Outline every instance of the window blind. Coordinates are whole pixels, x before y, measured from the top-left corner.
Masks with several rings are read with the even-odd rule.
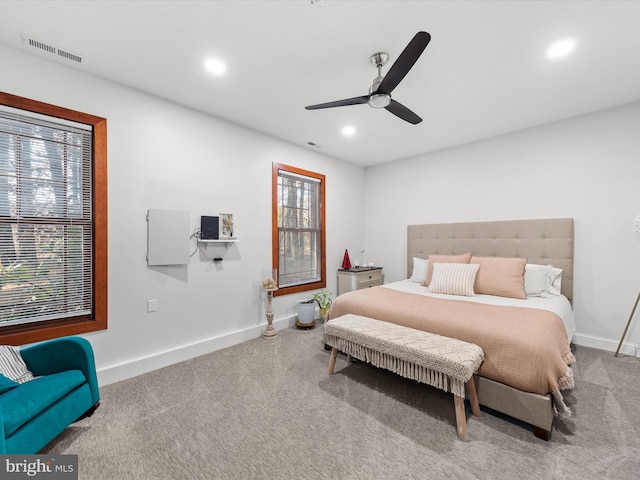
[[[3,108],[0,112],[0,326],[42,321],[90,314],[92,307],[92,194],[91,190],[92,140],[92,127],[41,115],[33,115],[13,109]]]

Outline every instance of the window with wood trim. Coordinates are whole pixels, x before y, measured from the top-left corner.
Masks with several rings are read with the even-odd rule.
[[[278,290],[273,294],[280,295],[322,288],[326,287],[325,206],[325,179],[324,175],[281,164],[274,163],[272,170],[272,237],[273,267],[278,273]]]
[[[0,92],[0,343],[19,345],[64,336],[106,329],[107,325],[107,196],[106,119],[91,115]]]

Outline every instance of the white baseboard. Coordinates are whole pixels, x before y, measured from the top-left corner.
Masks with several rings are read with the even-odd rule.
[[[184,361],[225,348],[262,336],[266,326],[266,321],[264,324],[237,331],[159,352],[144,357],[140,357],[116,364],[100,368],[97,371],[99,385],[103,386],[150,372],[179,362]],[[284,329],[295,326],[296,315],[276,320],[272,323],[277,330]]]
[[[120,363],[100,368],[97,370],[99,385],[103,386],[150,372],[154,370],[238,344],[262,336],[266,327],[266,323],[256,326],[167,350],[143,357],[133,359]],[[618,346],[618,341],[584,334],[575,334],[573,342],[578,345],[614,352]],[[621,355],[640,357],[640,345],[629,343],[623,343],[620,351]],[[274,320],[274,327],[278,330],[293,327],[297,318],[294,314],[293,316]]]
[[[573,344],[595,348],[607,351],[615,352],[618,348],[619,340],[613,340],[600,337],[583,334],[574,334]],[[640,357],[640,345],[631,343],[623,343],[618,354],[623,355]]]

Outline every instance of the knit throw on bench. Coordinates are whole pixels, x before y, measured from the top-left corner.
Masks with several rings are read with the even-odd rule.
[[[351,314],[334,319],[325,324],[326,342],[346,354],[409,379],[424,383],[465,398],[465,383],[469,381],[484,359],[483,351],[479,346],[458,340],[369,318]]]

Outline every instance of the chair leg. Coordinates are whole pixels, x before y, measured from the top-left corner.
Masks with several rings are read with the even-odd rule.
[[[85,418],[91,417],[100,405],[100,404],[99,400],[96,404],[91,407],[82,415],[76,420],[76,422]]]

